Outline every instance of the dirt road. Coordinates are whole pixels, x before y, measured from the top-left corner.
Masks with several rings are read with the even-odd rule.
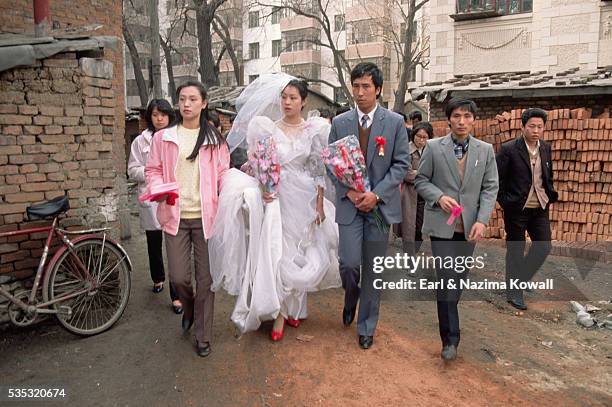
[[[439,357],[440,348],[434,302],[412,301],[399,293],[385,293],[374,347],[366,352],[358,348],[355,326],[347,329],[341,326],[342,291],[335,289],[309,296],[309,318],[297,329],[288,327],[283,341],[273,344],[268,338],[269,324],[238,339],[229,320],[234,299],[222,293],[217,296],[212,355],[203,359],[194,355],[193,338],[181,337],[180,318],[171,312],[166,290],[159,296],[151,293],[147,267],[144,236],[136,236],[126,246],[135,265],[132,296],[126,314],[113,329],[99,336],[82,339],[65,332],[51,320],[27,329],[0,327],[0,385],[22,387],[62,387],[66,389],[67,399],[31,405],[136,406],[356,406],[374,405],[395,406],[434,406],[457,405],[481,406],[524,405],[531,406],[612,405],[612,331],[604,329],[585,330],[576,325],[567,301],[545,302],[535,293],[526,298],[531,309],[521,316],[505,304],[502,293],[492,293],[477,300],[461,302],[462,336],[458,361],[446,366]],[[589,284],[599,296],[610,295],[609,265],[596,264]],[[545,274],[575,269],[571,259],[551,258]],[[503,256],[491,248],[489,273],[495,273],[503,269]],[[609,305],[600,305],[609,314],[612,310]]]

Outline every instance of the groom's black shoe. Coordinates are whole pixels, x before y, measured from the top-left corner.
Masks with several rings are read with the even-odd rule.
[[[188,331],[189,331],[193,324],[193,317],[189,318],[187,318],[185,314],[183,314],[182,321],[182,328],[185,333]]]
[[[369,336],[359,335],[359,346],[363,349],[365,350],[370,348],[373,344],[373,336]]]
[[[348,309],[344,308],[343,311],[343,324],[347,327],[351,325],[354,319],[356,310],[356,307],[352,309]]]
[[[209,355],[211,351],[211,348],[209,342],[202,342],[196,341],[197,343],[197,349],[196,353],[201,357],[205,357]]]

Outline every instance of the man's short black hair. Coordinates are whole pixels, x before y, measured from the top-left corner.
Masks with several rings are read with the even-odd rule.
[[[522,114],[521,118],[523,127],[527,124],[528,120],[535,117],[536,118],[542,118],[544,123],[545,124],[547,120],[547,112],[542,109],[538,108],[532,108],[525,110]]]
[[[402,116],[405,123],[408,119],[407,115],[403,112],[399,111],[393,111],[396,113]]]
[[[322,108],[324,109],[319,109],[319,111],[320,117],[325,118],[332,119],[333,117],[333,115],[329,109],[328,109]]]
[[[470,112],[475,116],[477,112],[477,106],[475,102],[469,99],[461,98],[453,98],[448,101],[445,107],[445,112],[446,116],[449,120],[454,110],[461,108]]]
[[[420,121],[422,121],[423,120],[421,112],[417,111],[414,111],[409,114],[409,116],[410,120],[414,120],[416,119]]]
[[[351,110],[349,106],[340,106],[340,107],[336,109],[336,116],[349,111]]]
[[[374,84],[375,88],[381,88],[381,92],[377,93],[377,99],[379,98],[382,91],[383,81],[383,77],[382,73],[375,63],[368,62],[363,62],[356,65],[351,72],[351,84],[357,79],[366,76],[371,76],[372,80]]]

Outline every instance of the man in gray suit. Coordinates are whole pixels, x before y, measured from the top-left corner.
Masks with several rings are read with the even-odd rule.
[[[444,109],[452,132],[445,137],[429,140],[420,162],[415,182],[416,191],[426,201],[422,233],[430,236],[433,255],[442,259],[453,258],[455,267],[447,267],[447,262],[436,262],[436,271],[439,284],[437,292],[437,306],[440,334],[443,346],[441,357],[446,361],[455,359],[460,338],[459,319],[457,307],[460,295],[459,280],[466,278],[468,272],[461,267],[458,259],[472,256],[476,242],[483,234],[495,205],[499,184],[494,151],[491,145],[472,137],[473,124],[477,108],[474,101],[456,98],[450,100]],[[450,226],[447,222],[453,208],[462,205],[463,211]]]
[[[357,136],[366,160],[367,172],[371,187],[371,191],[363,193],[348,188],[334,181],[336,192],[336,221],[339,226],[339,254],[340,272],[345,293],[343,320],[344,326],[350,326],[355,316],[356,308],[359,301],[358,330],[360,348],[367,349],[372,346],[379,313],[380,292],[373,287],[373,257],[385,255],[388,241],[388,225],[401,222],[401,214],[399,186],[410,167],[408,148],[408,136],[401,116],[376,104],[382,90],[383,80],[379,67],[372,63],[359,63],[351,73],[352,89],[357,108],[342,114],[333,119],[329,140],[329,144],[350,135]],[[386,230],[380,230],[372,213],[377,205],[386,224]],[[382,153],[375,141],[380,135],[386,140]],[[360,288],[360,265],[362,271]]]

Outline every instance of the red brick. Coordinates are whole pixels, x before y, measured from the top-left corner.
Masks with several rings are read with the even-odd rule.
[[[46,116],[63,116],[64,112],[63,113],[63,108],[58,106],[49,106],[41,105],[43,106],[39,106],[40,114]]]
[[[19,126],[11,125],[9,126],[4,126],[2,132],[5,136],[14,135],[14,136],[23,134],[22,126]]]
[[[24,125],[24,130],[25,134],[34,135],[38,135],[42,133],[43,132],[43,128],[42,126],[32,125],[26,125],[25,127]]]
[[[3,165],[1,166],[0,167],[0,175],[15,174],[19,173],[19,167],[15,165]]]
[[[41,192],[34,192],[30,193],[20,192],[22,193],[10,194],[6,195],[6,202],[11,203],[28,202],[35,202],[44,200],[44,194]]]
[[[11,184],[20,185],[26,182],[26,176],[24,175],[8,175],[4,178],[6,178],[6,182],[7,184]]]
[[[0,114],[0,125],[18,125],[31,124],[32,120],[31,116],[27,116],[12,114]]]
[[[24,154],[29,154],[50,153],[55,153],[59,152],[60,148],[59,144],[37,144],[33,145],[24,145],[23,150]],[[62,148],[66,148],[65,144]]]
[[[0,146],[0,154],[5,155],[23,154],[22,153],[22,147],[20,146],[14,145],[10,145],[8,146]]]
[[[21,203],[17,204],[1,204],[0,207],[0,215],[12,214],[21,213],[25,212],[26,206],[28,205]]]
[[[54,117],[54,124],[58,125],[67,126],[74,126],[78,125],[80,121],[80,117]]]
[[[50,135],[61,134],[63,133],[63,129],[62,126],[54,125],[48,125],[44,127],[45,134]]]
[[[58,184],[54,182],[43,182],[41,183],[25,184],[21,186],[22,191],[26,192],[30,192],[47,191],[58,189]]]
[[[18,112],[18,108],[16,105],[12,104],[0,104],[0,114],[17,114]]]
[[[42,143],[47,144],[59,144],[74,143],[74,136],[66,134],[67,135],[61,134],[63,135],[45,135],[47,134],[38,136]],[[62,127],[60,126],[56,126],[60,128]]]
[[[28,183],[35,182],[43,182],[47,180],[47,177],[43,174],[35,173],[31,173],[33,174],[27,174],[26,177],[26,182],[30,182]]]
[[[19,108],[19,113],[23,115],[37,115],[38,113],[38,107],[36,106],[24,105],[20,105]]]
[[[64,110],[65,110],[65,115],[71,117],[79,117],[83,116],[83,108],[80,106],[66,106]]]
[[[53,118],[48,116],[34,116],[33,119],[33,123],[36,125],[48,125],[52,124],[53,120]]]

